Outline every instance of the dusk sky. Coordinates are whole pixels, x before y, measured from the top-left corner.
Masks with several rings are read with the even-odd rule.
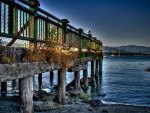
[[[104,45],[110,46],[131,45],[139,45],[150,46],[150,0],[39,0],[41,4],[41,8],[45,9],[45,10],[61,19],[63,18],[67,18],[70,22],[70,24],[78,28],[82,28],[86,31],[90,29],[92,32],[93,36],[95,36],[99,39],[103,41]]]

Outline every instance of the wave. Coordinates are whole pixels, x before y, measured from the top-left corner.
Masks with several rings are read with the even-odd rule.
[[[116,102],[106,101],[102,100],[100,101],[104,104],[115,105],[124,105],[133,106],[137,107],[135,106],[142,107],[150,107],[149,105],[142,105],[136,104],[126,103]]]

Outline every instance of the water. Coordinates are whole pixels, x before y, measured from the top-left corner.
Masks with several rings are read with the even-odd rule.
[[[150,108],[150,72],[146,72],[145,69],[148,67],[150,67],[150,56],[126,56],[122,57],[112,57],[104,58],[103,65],[103,71],[101,87],[101,92],[107,95],[103,97],[101,97],[101,100],[106,103],[119,103],[136,105],[143,106],[149,106]]]

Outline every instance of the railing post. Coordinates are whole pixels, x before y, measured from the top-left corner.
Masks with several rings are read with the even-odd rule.
[[[81,42],[83,31],[83,29],[81,28],[78,29],[79,33],[78,42],[79,48],[81,48]]]
[[[1,18],[3,17],[0,17],[0,34],[1,32]],[[1,14],[1,1],[0,3],[0,16]],[[1,40],[0,39],[0,41],[1,41]]]
[[[70,22],[66,19],[61,19],[62,24],[63,28],[63,33],[62,31],[63,36],[61,37],[63,37],[62,42],[62,44],[66,44],[66,40],[67,28],[67,24]]]
[[[29,27],[30,29],[29,33],[30,31],[29,35],[30,33],[30,36],[28,37],[33,38],[34,43],[34,47],[37,47],[36,41],[37,39],[37,19],[38,21],[37,14],[37,9],[40,5],[39,1],[37,0],[29,0],[29,2],[33,7],[30,8],[34,11],[34,17],[30,16],[29,26],[30,25]],[[33,34],[31,34],[31,33],[32,33]]]
[[[8,20],[8,33],[10,34],[14,34],[13,31],[14,27],[17,27],[14,25],[14,18],[15,20],[14,15],[14,7],[11,5],[9,5],[9,10],[7,11],[9,11],[8,15],[9,13]],[[17,28],[15,28],[15,29],[16,29]]]

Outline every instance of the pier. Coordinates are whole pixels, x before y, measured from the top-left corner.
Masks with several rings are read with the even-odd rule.
[[[65,104],[66,88],[66,72],[74,72],[74,87],[77,91],[81,88],[80,83],[80,76],[79,71],[83,69],[83,80],[84,86],[88,87],[88,72],[87,63],[91,61],[91,77],[94,82],[95,77],[101,75],[102,71],[102,59],[103,61],[102,52],[102,42],[95,37],[90,34],[86,34],[82,28],[76,28],[69,24],[69,21],[66,19],[60,19],[49,13],[40,8],[40,3],[36,0],[27,0],[29,1],[21,0],[16,1],[14,0],[0,0],[0,58],[1,56],[0,63],[0,74],[1,92],[1,96],[7,96],[7,82],[12,80],[15,86],[15,80],[19,80],[19,94],[23,113],[34,113],[33,106],[33,78],[37,73],[38,75],[39,90],[43,89],[42,88],[42,73],[50,72],[50,84],[53,85],[53,80],[54,76],[53,71],[58,69],[58,103]],[[54,62],[55,58],[51,56],[50,62],[45,62],[49,60],[42,59],[44,61],[36,61],[32,62],[26,59],[28,51],[32,48],[40,50],[45,50],[45,44],[49,44],[54,41],[57,44],[61,45],[61,52],[65,51],[63,48],[64,46],[70,51],[76,55],[77,53],[77,56],[70,64],[67,68],[59,62]]]

